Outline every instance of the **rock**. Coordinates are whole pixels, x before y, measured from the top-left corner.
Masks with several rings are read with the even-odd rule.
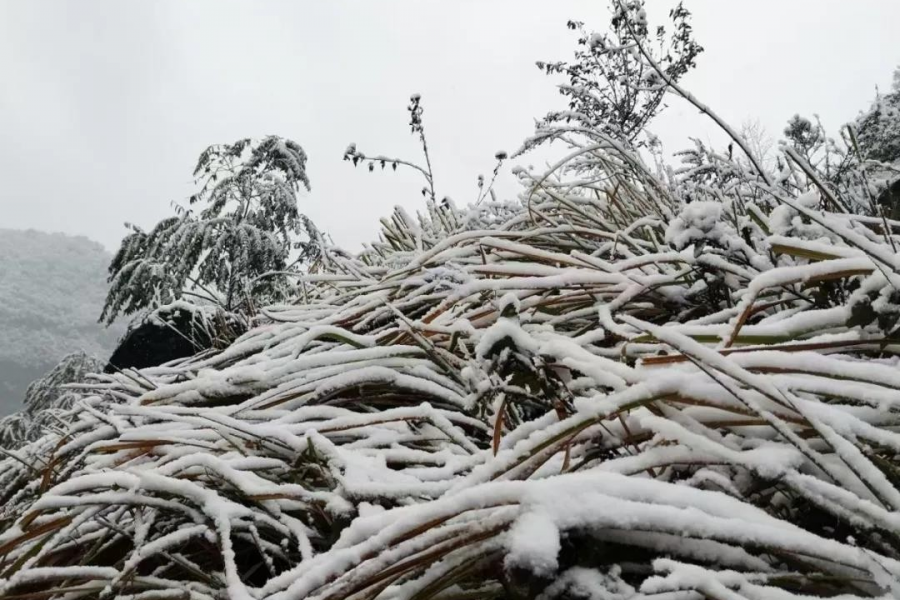
[[[233,339],[244,330],[236,316],[183,302],[178,302],[158,308],[134,323],[111,356],[103,372],[109,373],[129,368],[139,369],[161,365],[174,360],[191,356],[215,346],[223,339]]]

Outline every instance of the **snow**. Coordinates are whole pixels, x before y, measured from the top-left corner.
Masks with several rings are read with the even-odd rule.
[[[315,272],[302,275],[302,297],[263,309],[251,329],[227,348],[170,365],[94,377],[55,413],[53,427],[0,460],[0,597],[72,580],[116,596],[336,600],[343,598],[574,597],[594,600],[799,599],[793,584],[825,585],[833,598],[898,598],[900,510],[896,458],[900,450],[900,344],[892,327],[855,318],[866,300],[882,319],[895,316],[894,291],[900,280],[895,235],[870,215],[837,214],[792,171],[779,180],[709,151],[698,168],[657,173],[622,143],[604,134],[572,127],[553,131],[567,146],[567,156],[539,177],[521,169],[517,174],[528,186],[520,202],[483,202],[466,210],[429,201],[419,216],[400,210],[384,222],[384,237],[357,256],[326,246]],[[121,559],[99,564],[84,548],[122,546]],[[723,179],[697,183],[702,171]]]
[[[508,569],[522,568],[539,576],[545,576],[554,574],[558,567],[558,556],[560,549],[560,532],[551,516],[540,512],[527,512],[515,521],[510,530],[507,545],[508,552],[504,560],[504,566]]]
[[[675,220],[670,224],[665,233],[665,240],[676,248],[682,248],[700,240],[708,239],[714,241],[719,241],[726,236],[724,224],[722,220],[722,203],[710,201],[698,201],[687,205]]]

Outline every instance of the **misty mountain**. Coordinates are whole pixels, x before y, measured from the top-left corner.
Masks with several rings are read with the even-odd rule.
[[[67,354],[79,350],[103,360],[107,358],[124,328],[120,326],[106,328],[97,322],[107,289],[106,272],[111,256],[101,245],[86,238],[40,232],[32,230],[23,231],[0,229],[0,416],[20,408],[25,389],[30,382],[49,371]]]

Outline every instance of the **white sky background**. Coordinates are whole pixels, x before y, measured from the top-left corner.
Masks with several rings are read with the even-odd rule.
[[[421,92],[439,196],[449,195],[461,205],[475,199],[475,175],[491,171],[496,149],[515,150],[532,131],[533,118],[562,105],[551,80],[536,69],[534,61],[569,59],[575,46],[567,19],[584,20],[590,29],[605,29],[608,17],[606,1],[546,0],[237,1],[1,0],[0,5],[0,228],[30,228],[86,235],[115,250],[129,220],[147,228],[171,212],[170,202],[186,200],[196,157],[207,145],[274,133],[297,140],[308,152],[312,192],[301,197],[301,210],[351,251],[377,234],[377,220],[398,203],[413,211],[421,206],[420,183],[412,174],[359,170],[340,160],[348,142],[356,142],[362,151],[419,159],[416,141],[409,133],[405,108],[410,93]],[[870,103],[876,84],[886,89],[900,57],[898,0],[685,0],[693,14],[696,37],[707,50],[684,83],[734,125],[756,117],[776,139],[790,115],[818,113],[832,132]],[[671,151],[684,146],[688,135],[717,139],[704,118],[673,96],[670,111],[651,127]],[[652,24],[660,23],[673,1],[648,0]]]

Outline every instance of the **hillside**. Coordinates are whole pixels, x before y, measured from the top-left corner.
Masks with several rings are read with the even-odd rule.
[[[66,354],[79,350],[105,359],[121,333],[121,328],[106,329],[96,322],[106,293],[105,271],[111,257],[101,245],[85,238],[39,232],[0,229],[0,365],[0,415],[12,412],[20,406],[24,391],[28,384],[48,371]]]

